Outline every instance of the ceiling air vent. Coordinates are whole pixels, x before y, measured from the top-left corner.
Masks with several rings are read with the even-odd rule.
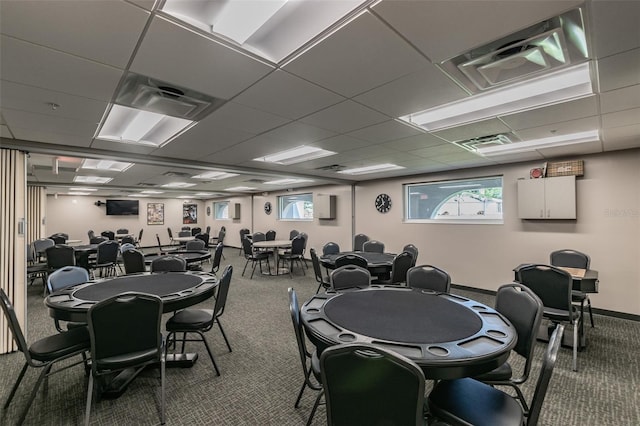
[[[159,184],[152,183],[148,183],[140,182],[142,183],[138,183],[137,186],[148,187],[157,187],[158,185]]]
[[[163,173],[163,176],[171,177],[186,178],[191,178],[191,174],[183,172],[168,171],[168,172]]]
[[[325,171],[332,171],[337,172],[345,169],[347,167],[342,165],[337,164],[333,164],[333,165],[324,166],[322,167],[316,168],[316,170]]]
[[[586,61],[588,57],[583,12],[580,8],[564,13],[564,14],[541,22],[503,38],[473,49],[442,64],[443,69],[453,78],[475,93],[505,84],[512,83],[541,74]]]
[[[510,144],[514,142],[511,138],[515,139],[514,135],[510,134],[494,134],[496,135],[491,135],[453,142],[454,144],[463,148],[471,152],[476,152],[478,148],[485,148],[500,145]]]
[[[254,183],[261,184],[266,182],[266,180],[265,180],[254,178],[255,179],[250,179],[243,182]]]

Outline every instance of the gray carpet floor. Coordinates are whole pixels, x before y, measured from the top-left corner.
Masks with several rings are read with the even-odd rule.
[[[303,378],[288,307],[287,287],[294,287],[302,304],[314,293],[317,286],[311,268],[304,277],[297,267],[293,278],[262,276],[257,271],[253,279],[249,279],[250,271],[241,277],[244,261],[237,249],[225,248],[226,259],[221,265],[233,264],[234,269],[228,301],[222,322],[234,351],[229,353],[217,328],[210,331],[208,337],[222,374],[217,378],[202,343],[189,343],[186,349],[200,353],[200,358],[193,368],[167,369],[167,425],[300,425],[305,423],[316,396],[314,391],[306,390],[299,410],[292,407]],[[578,355],[579,372],[571,371],[571,349],[561,349],[544,406],[540,425],[640,425],[640,357],[637,352],[640,339],[640,322],[596,315],[596,329],[588,328],[588,347]],[[38,425],[82,425],[88,380],[79,365],[50,377],[46,389],[41,389],[29,411],[25,424]],[[159,388],[158,371],[152,369],[141,374],[119,399],[94,401],[91,423],[97,425],[159,425]],[[40,283],[36,282],[28,289],[28,342],[56,333],[54,326],[44,305]],[[0,400],[4,403],[24,361],[22,353],[0,355]],[[30,368],[9,409],[1,412],[0,424],[13,425],[23,409],[38,373]],[[530,399],[545,345],[537,342],[532,378],[523,388]],[[453,292],[493,306],[492,295],[454,289]],[[322,405],[315,416],[314,425],[326,424],[325,411]],[[522,365],[517,355],[512,355],[513,364]],[[211,300],[197,306],[211,308]]]

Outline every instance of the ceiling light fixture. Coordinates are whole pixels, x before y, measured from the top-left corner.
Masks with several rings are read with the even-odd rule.
[[[109,182],[114,179],[110,177],[88,176],[75,176],[72,182],[79,183],[105,184]]]
[[[179,182],[171,182],[173,183],[169,183],[161,185],[162,187],[173,188],[185,188],[194,186],[197,185],[193,183]]]
[[[143,190],[145,191],[141,191],[140,194],[163,194],[164,192],[165,191],[148,190]]]
[[[211,196],[215,194],[211,193],[205,192],[202,192],[194,194],[196,196]]]
[[[134,163],[115,161],[109,160],[87,159],[83,159],[81,167],[83,169],[88,169],[110,171],[124,172],[129,168],[134,165]]]
[[[236,191],[240,192],[257,190],[257,188],[244,186],[239,186],[235,187],[227,188],[226,191]]]
[[[380,164],[362,167],[356,168],[347,169],[337,172],[340,173],[354,175],[358,175],[378,172],[389,171],[395,170],[404,169],[405,167],[389,163],[383,163],[385,164]]]
[[[496,89],[458,101],[424,111],[411,114],[400,118],[405,121],[419,126],[429,131],[444,129],[463,124],[537,108],[543,106],[559,103],[593,94],[589,63],[584,63],[579,65],[522,82]]]
[[[70,186],[69,191],[75,191],[90,192],[94,192],[99,190],[95,188],[88,188],[82,187],[74,188],[76,187],[71,187]]]
[[[82,196],[93,195],[89,192],[79,192],[71,191],[66,194],[70,195],[75,196]]]
[[[492,156],[528,152],[534,151],[540,149],[571,145],[595,141],[599,140],[599,134],[598,130],[592,130],[571,134],[554,136],[550,137],[520,142],[504,145],[495,146],[483,148],[479,148],[475,151],[482,156]]]
[[[226,2],[217,16],[217,20],[212,26],[212,31],[224,35],[241,44],[243,44],[281,9],[287,2],[287,0],[277,0],[261,1],[231,0]]]
[[[273,185],[284,185],[302,183],[309,182],[313,182],[313,180],[309,179],[284,178],[286,179],[282,179],[264,182],[264,184]]]
[[[252,159],[255,161],[274,163],[284,165],[288,165],[334,155],[336,154],[336,152],[325,150],[320,148],[302,145],[294,148],[262,157]]]
[[[209,171],[211,172],[206,172],[192,177],[195,179],[218,180],[239,176],[239,174],[219,171]]]

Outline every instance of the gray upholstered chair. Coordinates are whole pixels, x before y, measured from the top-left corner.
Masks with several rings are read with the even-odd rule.
[[[437,292],[448,293],[450,292],[451,279],[448,273],[441,269],[431,265],[421,265],[419,266],[414,266],[407,271],[407,286],[413,288],[418,288]]]
[[[371,274],[367,269],[354,265],[344,265],[333,270],[330,275],[331,286],[332,290],[337,291],[353,288],[365,288],[370,286],[371,282]]]
[[[587,254],[571,249],[554,250],[550,255],[550,264],[553,266],[575,268],[587,270],[590,268],[590,258]],[[578,290],[572,290],[572,301],[575,302],[580,303],[581,310],[581,314],[584,318],[584,303],[587,302],[591,326],[594,327],[594,322],[591,304],[588,294]]]
[[[150,267],[150,272],[182,272],[186,271],[186,260],[181,257],[169,254],[169,255],[160,256],[152,261]]]
[[[385,247],[384,243],[381,242],[376,240],[370,240],[363,243],[363,251],[365,252],[384,253]]]

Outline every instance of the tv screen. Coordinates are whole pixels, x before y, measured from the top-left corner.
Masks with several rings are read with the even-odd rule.
[[[106,199],[106,215],[139,215],[139,200],[112,200]]]

